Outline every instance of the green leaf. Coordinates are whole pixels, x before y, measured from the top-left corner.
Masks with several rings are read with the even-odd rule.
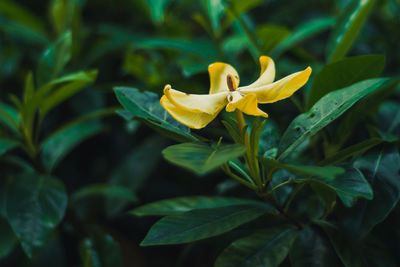
[[[240,267],[266,266],[270,267],[279,266],[281,262],[285,259],[298,233],[294,227],[286,225],[268,229],[258,230],[251,235],[237,240],[227,247],[217,259],[215,266],[218,267],[231,267],[242,266]]]
[[[378,117],[379,133],[382,138],[389,141],[396,140],[400,137],[400,103],[392,101],[388,101],[383,103],[378,112]]]
[[[290,31],[286,28],[281,26],[273,25],[262,25],[257,28],[257,32],[256,33],[258,37],[262,42],[262,50],[264,54],[269,54],[271,50],[275,48],[278,45],[290,35]]]
[[[353,156],[364,152],[382,143],[384,141],[383,140],[379,138],[374,137],[369,139],[348,147],[335,153],[322,161],[319,162],[318,165],[326,165],[333,164],[344,161],[348,158]]]
[[[132,150],[118,166],[113,170],[109,179],[110,184],[121,186],[128,188],[134,193],[138,192],[140,190],[147,180],[157,167],[161,158],[161,152],[165,145],[165,139],[161,138],[158,136],[150,136],[139,145]],[[107,198],[106,204],[107,214],[110,216],[114,216],[123,210],[129,202],[121,199],[111,198]]]
[[[75,203],[82,199],[94,196],[101,196],[105,197],[122,199],[131,202],[136,202],[137,198],[130,189],[120,186],[116,185],[104,184],[91,184],[93,185],[88,185],[79,189],[71,195],[71,203]]]
[[[165,159],[179,166],[184,167],[201,175],[205,174],[222,165],[227,162],[240,156],[248,149],[243,145],[239,144],[227,145],[222,145],[218,148],[214,149],[208,145],[201,143],[184,143],[181,144],[170,146],[163,150],[163,155]]]
[[[311,227],[307,227],[302,229],[293,245],[291,250],[289,254],[291,266],[296,267],[315,267],[320,266],[333,267],[340,266],[340,261],[334,252],[332,247],[326,237],[318,229]]]
[[[226,6],[225,7],[225,2],[222,0],[207,0],[207,9],[211,22],[212,27],[215,33],[215,34],[219,34],[220,30],[220,21],[222,16],[223,16]]]
[[[18,142],[14,140],[9,140],[0,138],[0,156],[4,154],[8,151],[19,146],[20,145],[19,142]]]
[[[193,210],[179,214],[167,216],[163,218],[153,225],[149,232],[141,244],[143,246],[157,245],[176,244],[186,243],[208,238],[227,232],[243,224],[251,221],[268,212],[268,209],[262,208],[258,206],[244,205],[235,205],[231,206],[208,209],[201,209]]]
[[[164,14],[167,7],[171,0],[149,0],[144,2],[148,3],[147,4],[149,9],[150,9],[151,17],[152,19],[155,24],[160,24],[164,19]]]
[[[236,205],[250,205],[248,204],[267,206],[265,203],[247,199],[243,199],[228,197],[217,197],[197,196],[192,197],[181,197],[157,201],[152,203],[141,206],[130,211],[129,213],[133,215],[140,216],[150,216],[171,215],[178,214],[192,210],[201,209],[205,209],[225,207]],[[275,209],[271,207],[271,211]]]
[[[363,171],[370,182],[374,191],[374,198],[370,201],[358,201],[356,205],[350,209],[345,209],[341,212],[345,218],[352,218],[345,220],[346,224],[343,226],[351,234],[357,234],[358,239],[365,236],[373,227],[384,220],[396,206],[400,199],[400,155],[396,148],[379,154],[372,154],[364,157],[356,161],[353,165]]]
[[[64,185],[57,179],[49,176],[36,174],[23,174],[13,178],[11,182],[7,185],[6,200],[6,216],[13,230],[20,241],[23,248],[28,257],[32,257],[35,250],[43,246],[51,233],[63,218],[67,205],[67,196]]]
[[[181,141],[191,141],[198,140],[190,134],[189,128],[176,121],[160,104],[158,95],[150,92],[140,92],[137,88],[117,87],[114,90],[120,103],[121,103],[123,107],[136,117],[143,120],[147,125],[176,140]]]
[[[68,83],[58,88],[48,95],[42,99],[40,107],[40,113],[43,118],[52,108],[53,108],[74,95],[87,86],[95,81],[97,77],[97,71],[89,71],[85,72],[82,72],[75,76],[75,79]]]
[[[68,31],[60,36],[58,40],[48,48],[44,52],[39,62],[37,70],[37,82],[39,87],[58,77],[63,70],[65,66],[69,61],[71,57],[72,35],[70,31]]]
[[[334,62],[343,58],[347,53],[356,39],[359,33],[371,12],[376,0],[353,0],[351,4],[347,7],[339,18],[330,37],[327,47],[327,56],[328,62]]]
[[[42,161],[45,168],[49,171],[55,168],[58,164],[72,149],[78,145],[83,141],[88,138],[98,133],[103,129],[100,123],[94,122],[82,122],[84,123],[79,123],[68,125],[45,139],[41,145]]]
[[[20,40],[31,45],[47,45],[48,41],[48,37],[44,33],[40,32],[35,29],[32,28],[28,25],[21,25],[20,23],[9,20],[4,18],[0,16],[0,30],[5,33],[8,37],[11,37],[15,39]]]
[[[293,120],[283,135],[279,145],[279,158],[285,158],[289,154],[308,137],[312,136],[340,116],[351,107],[359,100],[384,86],[388,80],[387,78],[376,78],[362,81],[348,87],[330,93],[321,98],[310,110],[309,112],[301,114]]]
[[[263,158],[261,161],[267,168],[271,168],[284,169],[288,170],[292,172],[307,176],[316,176],[333,180],[338,176],[343,174],[345,171],[343,168],[334,166],[323,166],[325,167],[317,166],[313,166],[295,165],[285,164],[275,160]]]
[[[330,17],[323,17],[306,22],[294,29],[290,35],[284,40],[271,52],[271,56],[274,58],[278,57],[286,51],[290,49],[303,41],[313,37],[318,34],[330,28],[334,25],[336,20]]]
[[[308,99],[308,107],[310,107],[316,103],[323,96],[335,90],[346,87],[363,80],[378,77],[383,71],[385,64],[385,55],[366,55],[364,56],[359,56],[347,58],[338,61],[327,65],[317,74],[313,82]]]
[[[373,199],[373,192],[371,186],[365,178],[363,174],[358,169],[354,168],[346,168],[345,172],[333,178],[323,178],[319,176],[304,179],[295,177],[294,180],[300,183],[306,181],[312,181],[316,182],[321,183],[336,191],[338,195],[344,203],[347,203],[349,197],[353,198],[356,197],[363,197],[369,200]],[[329,167],[334,167],[332,166],[326,166]]]
[[[18,111],[14,108],[1,102],[0,103],[0,125],[4,125],[5,126],[12,131],[16,133],[18,132]]]
[[[0,244],[0,260],[8,255],[14,248],[18,242],[18,241],[9,224],[6,220],[0,217],[0,237],[1,235]]]

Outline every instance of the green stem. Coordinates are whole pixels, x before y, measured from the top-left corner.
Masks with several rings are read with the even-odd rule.
[[[224,172],[232,178],[239,182],[240,183],[253,190],[255,190],[257,189],[256,185],[249,182],[248,182],[242,178],[233,173],[230,169],[228,164],[225,164],[221,167]]]

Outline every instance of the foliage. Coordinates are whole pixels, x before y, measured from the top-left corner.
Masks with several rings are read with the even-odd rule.
[[[370,0],[308,1],[306,5],[301,1],[221,0],[184,1],[176,0],[94,1],[74,0],[22,1],[0,0],[0,9],[0,197],[0,266],[296,266],[400,266],[400,234],[398,227],[400,220],[400,90],[398,37],[400,4],[397,0]],[[238,68],[244,86],[259,77],[255,66],[260,55],[268,55],[275,60],[278,78],[310,66],[314,69],[310,81],[290,99],[259,107],[270,115],[267,119],[223,112],[203,130],[192,130],[175,120],[159,103],[165,83],[189,93],[207,94],[209,84],[207,65],[221,60]]]

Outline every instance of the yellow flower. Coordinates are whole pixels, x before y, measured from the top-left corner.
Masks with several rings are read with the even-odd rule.
[[[307,82],[312,70],[309,66],[305,70],[294,73],[274,82],[275,76],[275,65],[272,59],[266,56],[261,56],[259,60],[261,65],[261,73],[259,78],[254,82],[247,86],[239,87],[239,77],[237,71],[229,64],[218,62],[211,64],[208,68],[210,79],[210,87],[209,94],[205,95],[183,93],[174,89],[168,84],[164,88],[164,94],[160,101],[161,105],[177,120],[191,128],[199,129],[204,127],[216,117],[221,110],[225,107],[227,112],[232,112],[237,109],[249,115],[268,117],[268,114],[258,108],[258,103],[272,103],[289,97]]]

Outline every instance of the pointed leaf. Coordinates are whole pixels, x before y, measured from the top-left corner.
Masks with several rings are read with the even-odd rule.
[[[143,246],[157,245],[176,244],[186,243],[208,238],[227,232],[243,224],[251,221],[268,212],[268,210],[258,206],[242,205],[235,205],[226,207],[207,209],[198,209],[175,215],[168,216],[163,218],[153,225],[149,232],[141,244]]]
[[[7,152],[8,151],[14,148],[19,146],[19,142],[15,141],[16,140],[11,140],[0,138],[0,156]]]

